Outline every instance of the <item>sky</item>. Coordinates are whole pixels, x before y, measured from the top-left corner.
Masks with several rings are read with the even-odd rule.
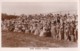
[[[46,13],[55,12],[64,11],[62,12],[71,11],[76,11],[77,9],[77,2],[3,2],[2,5],[2,13],[13,14],[19,15],[22,14],[33,14]]]

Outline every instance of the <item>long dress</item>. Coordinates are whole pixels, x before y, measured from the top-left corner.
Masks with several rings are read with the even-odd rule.
[[[51,34],[54,40],[56,38],[57,30],[56,31],[56,26],[52,26],[51,29]]]

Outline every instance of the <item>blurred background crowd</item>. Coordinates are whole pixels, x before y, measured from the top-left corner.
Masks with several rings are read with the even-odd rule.
[[[78,24],[78,20],[77,19],[78,15],[69,13],[62,14],[60,13],[52,14],[54,13],[51,13],[47,14],[39,14],[27,15],[21,14],[23,15],[17,16],[9,15],[9,16],[5,14],[2,14],[2,25],[1,23],[2,31],[18,32],[23,32],[27,34],[27,33],[30,34],[37,35],[41,37],[52,37],[54,39],[60,40],[71,41],[75,41],[76,42],[78,38],[78,26],[77,28]],[[9,19],[4,19],[5,16],[5,18],[10,17]]]

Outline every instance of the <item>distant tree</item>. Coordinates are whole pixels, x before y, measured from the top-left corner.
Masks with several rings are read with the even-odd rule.
[[[1,15],[1,19],[4,20],[5,19],[9,20],[10,19],[14,19],[18,17],[17,15],[9,15],[5,13],[2,13]]]

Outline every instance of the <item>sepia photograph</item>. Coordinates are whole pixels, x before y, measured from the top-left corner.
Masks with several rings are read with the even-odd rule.
[[[47,48],[45,47],[52,48],[58,48],[62,47],[64,48],[69,47],[67,48],[71,47],[69,48],[74,47],[78,47],[78,15],[77,2],[2,2],[2,6],[1,19],[1,46],[4,47],[25,47],[27,48],[32,47],[36,48],[34,47],[43,47]]]

